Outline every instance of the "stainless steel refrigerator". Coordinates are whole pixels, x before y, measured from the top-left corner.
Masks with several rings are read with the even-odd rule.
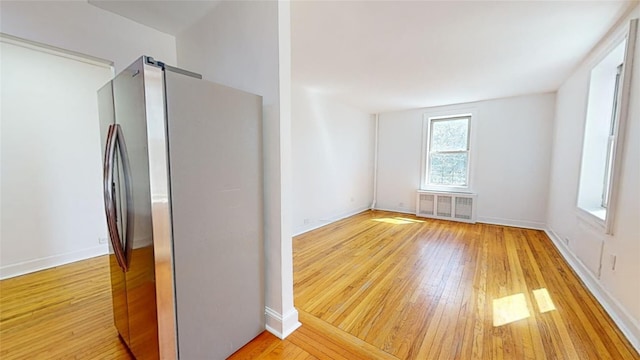
[[[264,330],[263,214],[261,97],[203,80],[199,75],[168,66],[144,55],[98,91],[103,154],[105,211],[110,239],[110,260],[114,321],[120,336],[137,359],[224,359]]]

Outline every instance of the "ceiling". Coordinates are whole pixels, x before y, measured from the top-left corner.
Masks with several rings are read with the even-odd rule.
[[[100,8],[122,16],[160,31],[171,35],[175,35],[179,33],[195,22],[218,5],[222,0],[198,0],[194,1],[188,0],[159,1],[155,0],[88,0],[89,3]]]
[[[555,91],[572,71],[623,14],[639,3],[635,1],[402,1],[291,1],[292,79],[296,84],[372,113],[459,103],[536,93]],[[164,32],[175,35],[216,6],[221,1],[114,1],[88,0],[93,4]]]

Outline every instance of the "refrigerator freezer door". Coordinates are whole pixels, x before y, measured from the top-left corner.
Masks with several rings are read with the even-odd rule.
[[[178,330],[178,351],[181,359],[224,359],[248,342],[264,330],[263,217],[261,97],[223,86],[166,71],[168,126],[170,157],[176,299]]]
[[[112,290],[112,302],[114,317],[114,323],[122,339],[128,344],[130,339],[129,334],[129,325],[127,303],[125,275],[123,270],[115,254],[114,247],[109,242],[109,252],[110,274]],[[115,118],[113,96],[112,84],[110,81],[98,91],[98,105],[100,126],[102,157],[104,158],[109,130],[115,122]],[[115,166],[116,175],[114,178],[115,191],[117,200],[120,193],[117,171],[119,167]],[[119,219],[121,216],[120,209],[116,207]],[[120,227],[119,231],[122,232]]]

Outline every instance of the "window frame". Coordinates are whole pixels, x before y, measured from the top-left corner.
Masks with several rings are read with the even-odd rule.
[[[613,228],[619,188],[619,184],[625,137],[625,129],[629,114],[631,75],[634,61],[635,47],[638,29],[638,19],[632,19],[627,26],[622,27],[615,36],[611,38],[606,46],[589,64],[592,70],[596,67],[622,42],[626,43],[624,53],[622,71],[620,75],[620,83],[617,88],[619,92],[616,101],[616,122],[613,127],[613,133],[609,139],[611,158],[608,165],[609,181],[605,186],[606,196],[606,208],[601,202],[599,209],[604,210],[604,216],[594,213],[593,209],[581,206],[581,187],[583,174],[582,170],[585,157],[585,137],[583,133],[581,160],[576,193],[576,213],[579,218],[599,229],[605,234],[610,236],[614,235]],[[588,96],[585,107],[585,131],[588,125],[590,100]],[[593,77],[590,75],[589,83],[593,82]]]
[[[459,109],[441,112],[425,113],[423,116],[423,138],[422,155],[421,178],[421,190],[444,191],[470,193],[472,188],[472,182],[473,156],[474,138],[473,124],[476,120],[475,109]],[[438,153],[467,153],[467,161],[465,185],[444,185],[431,183],[429,177],[431,153],[431,140],[433,123],[439,121],[454,120],[467,119],[467,145],[466,150],[439,151]]]
[[[623,64],[618,65],[614,87],[612,111],[609,130],[605,162],[605,172],[603,180],[602,202],[601,203],[602,208],[609,210],[608,208],[612,176],[613,164],[615,155],[614,152],[617,138],[616,137],[616,130],[618,126],[619,98],[620,93],[621,77],[623,68]]]

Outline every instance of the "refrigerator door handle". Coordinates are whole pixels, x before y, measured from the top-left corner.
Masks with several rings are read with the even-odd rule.
[[[120,125],[116,124],[116,136],[122,164],[125,186],[126,208],[126,227],[124,230],[125,242],[125,248],[124,252],[126,263],[127,270],[131,261],[133,246],[134,214],[134,208],[132,192],[132,186],[131,169],[125,139]]]
[[[128,271],[129,262],[131,247],[127,244],[130,242],[133,229],[133,224],[132,219],[133,215],[132,208],[131,186],[129,165],[121,129],[118,124],[111,124],[108,129],[105,153],[103,176],[103,184],[105,208],[106,217],[109,236],[117,262],[124,272]],[[127,213],[126,222],[127,228],[125,232],[125,246],[123,246],[117,224],[116,205],[114,181],[114,170],[117,147],[120,151],[124,171],[125,183],[125,190],[127,201]]]

